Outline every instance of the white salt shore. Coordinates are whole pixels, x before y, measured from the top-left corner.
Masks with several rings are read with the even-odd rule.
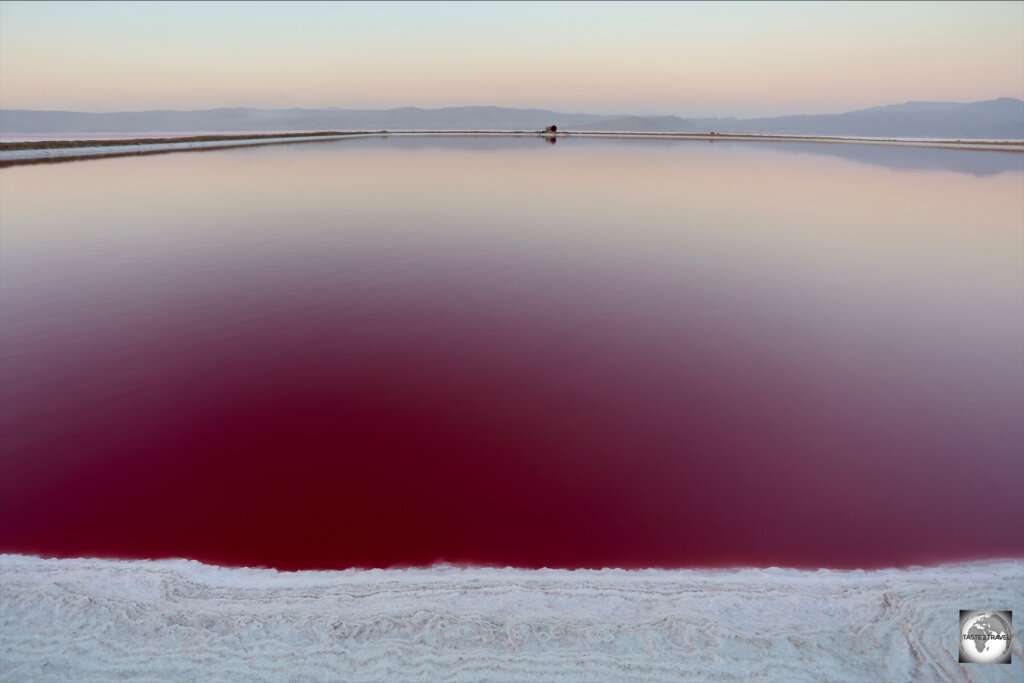
[[[0,163],[34,160],[84,158],[104,156],[219,148],[329,140],[334,140],[349,137],[361,137],[365,134],[347,134],[334,136],[317,135],[313,136],[278,137],[204,141],[176,142],[172,140],[156,143],[104,145],[31,149],[0,150]]]
[[[403,136],[471,136],[561,137],[615,138],[710,141],[773,142],[797,142],[922,147],[1010,152],[1024,152],[1024,141],[958,140],[943,140],[754,134],[722,134],[603,132],[597,131],[545,134],[534,131],[391,131],[351,133],[276,138],[272,137],[207,141],[174,142],[173,140],[140,144],[107,145],[0,150],[0,163],[10,163],[177,151],[331,140],[360,137]]]
[[[438,567],[425,569],[280,572],[264,569],[227,569],[184,560],[144,561],[60,560],[4,554],[0,558],[0,681],[707,681],[1022,681],[1024,672],[1020,623],[1024,620],[1024,560],[1011,560],[872,571],[804,571],[784,569],[589,571]],[[1014,610],[1017,614],[1010,665],[957,663],[959,609]]]

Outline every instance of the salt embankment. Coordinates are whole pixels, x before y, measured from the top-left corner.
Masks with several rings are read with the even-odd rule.
[[[960,140],[839,137],[788,135],[748,134],[678,133],[596,131],[576,132],[539,133],[535,131],[392,131],[339,133],[335,135],[317,134],[283,137],[264,136],[259,138],[200,141],[148,141],[143,145],[127,140],[124,144],[82,145],[82,140],[63,140],[68,146],[51,146],[36,148],[0,148],[0,164],[13,164],[101,157],[260,145],[335,140],[345,138],[375,136],[525,136],[681,140],[721,142],[790,142],[918,147],[1007,152],[1024,152],[1024,141]]]

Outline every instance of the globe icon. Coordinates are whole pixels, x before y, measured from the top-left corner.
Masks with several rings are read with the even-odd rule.
[[[1000,612],[985,611],[972,613],[963,620],[960,629],[960,643],[961,661],[982,663],[1002,661],[1009,656],[1012,631],[1007,619]]]

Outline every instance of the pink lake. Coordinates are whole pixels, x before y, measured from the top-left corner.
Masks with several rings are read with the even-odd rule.
[[[1024,155],[990,151],[845,149],[839,145],[581,139],[372,138],[3,167],[0,212],[0,553],[137,558],[188,557],[212,563],[293,569],[426,565],[440,561],[522,567],[769,566],[863,568],[1024,555]]]

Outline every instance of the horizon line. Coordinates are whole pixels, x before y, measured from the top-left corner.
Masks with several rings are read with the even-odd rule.
[[[864,111],[877,108],[915,104],[945,104],[966,105],[1009,100],[1024,103],[1024,99],[1010,96],[1002,96],[990,99],[965,101],[943,100],[907,100],[902,102],[874,105],[857,109],[851,109],[836,113],[810,113],[804,112],[784,114],[739,117],[731,115],[709,116],[688,116],[671,113],[651,114],[620,113],[616,114],[599,114],[583,111],[563,111],[535,106],[510,106],[477,104],[461,105],[449,105],[437,107],[424,107],[413,105],[405,105],[383,108],[379,107],[349,108],[333,105],[318,107],[275,107],[225,106],[196,109],[180,109],[168,108],[103,111],[87,111],[68,109],[41,109],[0,107],[0,112],[39,112],[96,115],[139,114],[168,112],[179,113],[200,113],[218,111],[243,110],[260,111],[326,111],[333,110],[353,112],[383,112],[403,110],[436,111],[455,109],[502,109],[518,111],[539,111],[565,115],[599,116],[611,119],[628,117],[649,118],[676,117],[684,120],[693,119],[734,119],[743,120],[780,118],[792,116],[832,116]]]

